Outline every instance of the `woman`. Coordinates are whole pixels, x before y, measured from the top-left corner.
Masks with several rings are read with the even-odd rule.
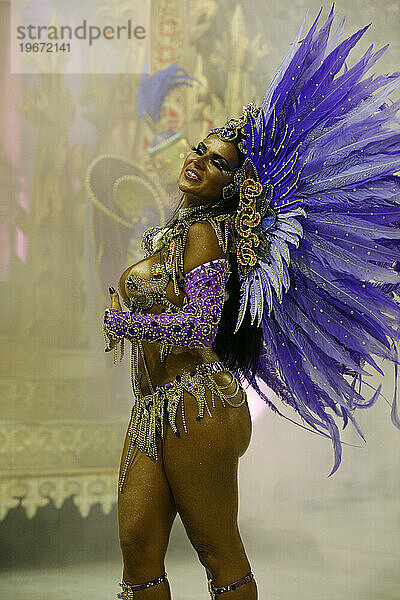
[[[236,209],[231,199],[221,202],[223,189],[232,182],[233,172],[242,162],[236,144],[222,141],[216,134],[211,134],[186,156],[179,179],[179,187],[185,197],[177,224],[186,240],[183,255],[183,275],[188,282],[187,276],[203,275],[200,285],[215,281],[212,293],[219,300],[210,307],[206,296],[199,304],[203,313],[197,328],[203,329],[199,335],[186,333],[179,345],[173,345],[164,361],[160,362],[161,342],[141,340],[142,355],[138,361],[134,381],[139,395],[148,396],[155,389],[197,370],[203,365],[211,365],[214,370],[191,393],[185,389],[179,404],[169,411],[172,427],[167,427],[168,415],[164,410],[163,435],[156,438],[154,450],[148,443],[141,453],[131,442],[131,437],[127,434],[121,465],[119,507],[120,537],[124,560],[124,592],[128,593],[129,583],[157,581],[157,588],[147,590],[147,598],[170,598],[168,581],[156,579],[164,573],[164,560],[171,528],[178,511],[191,541],[215,588],[234,585],[237,589],[235,598],[257,598],[256,586],[237,526],[238,495],[237,484],[238,459],[247,449],[251,434],[251,423],[245,393],[235,377],[221,365],[219,357],[212,347],[224,302],[227,298],[224,281],[229,277],[229,233],[216,234],[215,227],[227,225],[222,212],[219,222],[206,214],[220,213],[224,203]],[[185,296],[181,287],[175,290],[172,276],[159,287],[171,242],[124,272],[119,283],[120,294],[129,306],[131,301],[146,314],[159,314],[169,308],[172,323],[175,306],[182,307]],[[152,274],[158,291],[140,288],[141,283],[151,281]],[[112,290],[112,308],[121,311],[118,294]],[[203,382],[204,401],[199,400],[199,390]],[[201,265],[206,265],[210,270],[201,274]],[[198,278],[194,285],[197,294],[200,286]],[[183,436],[173,435],[183,431],[188,434]],[[145,231],[144,242],[149,244]],[[147,439],[152,434],[146,430]]]
[[[341,42],[342,25],[329,37],[334,11],[318,30],[318,18],[300,42],[301,30],[267,90],[262,106],[245,105],[242,117],[212,131],[186,158],[179,180],[185,204],[168,228],[153,228],[143,234],[143,246],[149,256],[123,273],[119,290],[130,312],[122,311],[117,293],[112,289],[112,307],[105,312],[104,331],[111,349],[128,338],[132,345],[132,383],[135,400],[121,464],[119,505],[120,535],[124,559],[123,599],[142,597],[162,599],[170,597],[163,566],[170,530],[177,511],[208,575],[211,598],[226,593],[228,598],[253,600],[258,594],[237,526],[237,461],[249,445],[251,426],[245,393],[235,375],[249,382],[275,411],[255,377],[263,381],[318,434],[332,439],[335,460],[331,475],[340,465],[342,446],[337,422],[350,423],[363,435],[354,417],[355,408],[370,408],[382,393],[368,382],[369,366],[382,373],[372,354],[393,361],[397,377],[400,310],[395,294],[400,286],[399,218],[400,179],[392,174],[400,169],[398,105],[384,102],[388,94],[399,86],[399,75],[362,78],[383,52],[370,50],[349,70],[344,61],[366,28]],[[391,420],[399,428],[395,386]]]

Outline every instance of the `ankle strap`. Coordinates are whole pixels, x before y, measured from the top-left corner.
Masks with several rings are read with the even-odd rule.
[[[208,580],[209,589],[211,600],[215,600],[216,596],[225,592],[232,591],[244,584],[250,583],[254,579],[254,575],[251,571],[250,573],[241,579],[235,582],[228,585],[224,586],[218,588],[214,587],[213,580],[211,579]]]
[[[166,571],[163,575],[153,580],[143,584],[131,584],[125,581],[123,581],[119,584],[123,591],[116,596],[121,600],[134,600],[134,592],[152,587],[161,583],[167,580],[167,575]]]

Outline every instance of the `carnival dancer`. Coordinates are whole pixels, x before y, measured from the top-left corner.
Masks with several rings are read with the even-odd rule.
[[[400,169],[399,102],[387,102],[388,96],[400,86],[399,74],[363,77],[385,51],[371,48],[349,69],[344,62],[368,27],[342,41],[343,21],[330,36],[334,16],[333,8],[326,22],[318,29],[319,16],[301,40],[301,29],[268,88],[261,106],[246,105],[242,116],[213,131],[187,154],[178,182],[184,202],[166,227],[151,228],[143,234],[144,259],[123,272],[118,288],[128,310],[122,310],[117,292],[111,287],[112,302],[103,319],[108,351],[129,341],[131,348],[131,377],[134,401],[122,458],[119,485],[119,525],[124,564],[121,599],[141,598],[163,600],[171,598],[164,563],[171,527],[177,512],[207,574],[211,599],[226,593],[226,600],[255,600],[258,592],[237,526],[238,495],[237,478],[238,460],[247,449],[252,432],[244,384],[250,384],[276,413],[282,414],[260,387],[263,382],[302,419],[300,425],[331,440],[334,452],[333,474],[340,465],[342,448],[338,425],[350,424],[364,437],[356,419],[357,409],[369,409],[381,395],[381,385],[376,388],[367,380],[374,370],[384,375],[374,355],[394,364],[397,379],[400,307],[396,297],[400,282],[400,178],[393,174]],[[390,415],[395,426],[400,427],[396,399],[397,381]]]

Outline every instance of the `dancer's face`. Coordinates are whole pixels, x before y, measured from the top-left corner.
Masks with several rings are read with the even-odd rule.
[[[230,142],[225,142],[220,139],[217,134],[211,134],[198,144],[196,148],[191,150],[187,155],[182,167],[178,182],[179,189],[184,193],[188,204],[201,204],[218,200],[221,196],[223,187],[229,184],[233,179],[233,175],[232,171],[239,166],[239,160],[237,151],[235,145]]]

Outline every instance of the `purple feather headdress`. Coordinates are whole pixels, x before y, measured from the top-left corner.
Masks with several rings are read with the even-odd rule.
[[[397,294],[400,284],[400,179],[395,173],[400,169],[400,102],[390,103],[386,98],[400,86],[400,73],[364,77],[387,48],[374,52],[371,45],[360,60],[348,69],[345,61],[368,27],[363,28],[342,41],[343,23],[332,33],[333,7],[326,22],[318,29],[320,13],[301,42],[302,27],[272,80],[259,109],[247,106],[241,119],[213,132],[228,141],[234,140],[228,128],[235,129],[243,139],[242,149],[246,157],[243,167],[235,174],[234,184],[241,201],[234,221],[241,281],[238,329],[247,310],[253,322],[262,328],[264,343],[257,370],[258,383],[251,383],[266,401],[271,403],[258,384],[263,381],[300,415],[303,421],[315,431],[332,439],[335,458],[331,475],[340,465],[342,448],[338,423],[346,427],[349,420],[363,438],[354,415],[356,409],[370,408],[381,394],[381,385],[377,389],[367,381],[372,369],[384,374],[373,357],[378,356],[394,363],[396,378],[399,360],[395,343],[399,340],[400,308]],[[396,395],[397,379],[392,409],[392,422],[400,428]]]

